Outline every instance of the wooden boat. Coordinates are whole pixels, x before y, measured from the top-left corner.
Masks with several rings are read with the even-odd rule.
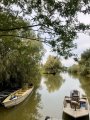
[[[6,108],[12,107],[17,105],[25,100],[29,95],[32,91],[34,87],[32,86],[28,87],[30,88],[24,89],[20,89],[10,94],[2,103]]]
[[[70,98],[69,96],[65,96],[64,101],[64,103],[63,112],[70,116],[74,118],[78,118],[86,116],[89,116],[89,104],[88,100],[86,96],[82,96],[80,97],[79,91],[75,90],[74,89],[72,93],[71,91]]]

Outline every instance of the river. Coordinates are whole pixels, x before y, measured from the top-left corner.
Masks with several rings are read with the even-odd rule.
[[[63,73],[59,75],[46,75],[42,76],[40,84],[38,88],[39,89],[34,89],[33,93],[22,103],[12,108],[7,109],[1,106],[0,109],[0,120],[44,120],[45,118],[45,116],[49,116],[53,118],[57,118],[59,120],[71,120],[71,118],[67,118],[69,117],[63,115],[63,102],[64,96],[69,95],[71,90],[74,89],[79,89],[82,94],[86,94],[88,97],[89,99],[90,93],[90,80],[85,78],[81,78],[74,75],[75,76],[70,75],[67,73]],[[88,118],[84,118],[84,120],[89,120]],[[90,99],[89,100],[90,102]]]

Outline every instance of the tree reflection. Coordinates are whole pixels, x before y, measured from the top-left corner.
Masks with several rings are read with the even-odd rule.
[[[79,80],[81,84],[82,90],[83,88],[85,92],[88,98],[88,99],[90,103],[90,78],[88,77],[81,76],[76,74],[69,74],[75,79],[79,79]]]
[[[49,92],[53,92],[59,89],[62,84],[63,80],[63,79],[59,74],[57,75],[47,74],[49,75],[45,75],[46,80],[45,83]]]
[[[81,86],[84,90],[88,98],[88,99],[90,103],[90,78],[79,76],[79,81],[80,79]]]
[[[69,77],[70,76],[75,79],[78,79],[79,77],[79,75],[74,73],[69,73]]]

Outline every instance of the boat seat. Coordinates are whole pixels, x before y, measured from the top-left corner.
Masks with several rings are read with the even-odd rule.
[[[18,92],[18,94],[23,94],[25,92]]]
[[[71,103],[71,98],[65,98],[65,100],[67,103]]]
[[[71,108],[75,108],[75,105],[78,110],[80,107],[80,103],[76,101],[71,101],[71,105],[70,103],[71,107]]]
[[[83,98],[78,101],[81,102],[86,103],[86,99],[83,99]]]
[[[26,90],[27,89],[22,89],[21,92],[25,92]]]
[[[71,101],[71,104],[75,104],[78,105],[78,102],[76,101]]]
[[[80,99],[85,99],[86,101],[87,97],[83,97]]]
[[[19,96],[23,95],[21,94],[15,93],[17,94],[14,95]]]

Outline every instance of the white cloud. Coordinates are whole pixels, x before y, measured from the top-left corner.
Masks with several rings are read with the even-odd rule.
[[[82,52],[83,54],[83,50],[84,52],[85,50],[90,48],[90,36],[82,33],[83,34],[79,34],[79,36],[76,41],[75,39],[76,44],[77,42],[77,49],[73,51],[76,53],[80,56]]]
[[[78,20],[82,23],[86,24],[90,24],[90,15],[81,13],[79,13],[78,16]]]
[[[71,58],[70,58],[66,60],[62,58],[62,63],[63,65],[68,67],[69,66],[74,65],[72,64],[76,64],[76,62]]]

